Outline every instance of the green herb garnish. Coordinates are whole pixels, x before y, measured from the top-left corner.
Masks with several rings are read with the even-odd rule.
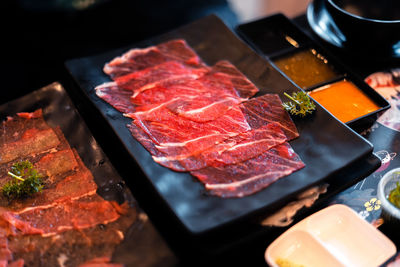
[[[400,208],[400,186],[399,182],[396,182],[396,188],[393,189],[390,193],[388,199],[392,204],[399,208]]]
[[[5,184],[2,189],[2,194],[10,200],[27,197],[42,191],[43,187],[43,178],[41,174],[37,172],[32,163],[28,161],[23,161],[13,164],[13,165],[8,173],[13,179]]]
[[[314,103],[311,99],[308,94],[302,91],[298,91],[300,92],[293,92],[291,96],[285,92],[284,91],[284,95],[290,99],[292,101],[286,102],[282,104],[285,109],[290,113],[294,115],[298,115],[302,117],[306,116],[307,114],[311,114],[315,109],[316,107]]]

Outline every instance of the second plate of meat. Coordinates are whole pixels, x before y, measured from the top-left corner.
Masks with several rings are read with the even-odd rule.
[[[94,259],[106,264],[110,260],[120,262],[121,248],[128,244],[123,239],[142,225],[141,212],[129,190],[91,134],[61,84],[56,82],[22,97],[0,105],[0,114],[2,129],[0,136],[0,147],[1,193],[0,197],[2,245],[3,252],[1,260],[10,266],[77,266],[86,262],[90,263]],[[139,254],[130,251],[129,255]],[[136,241],[132,240],[130,246]]]
[[[346,126],[335,119],[318,105],[315,114],[304,118],[291,118],[282,107],[283,92],[300,91],[266,61],[243,43],[216,16],[210,16],[174,31],[122,49],[95,56],[71,60],[65,64],[84,94],[104,117],[134,161],[139,165],[144,174],[141,178],[150,183],[152,191],[156,193],[191,234],[201,234],[230,223],[271,212],[294,197],[299,192],[328,178],[357,160],[371,154],[373,146]]]

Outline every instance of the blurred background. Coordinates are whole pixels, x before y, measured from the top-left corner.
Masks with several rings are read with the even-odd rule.
[[[289,17],[294,17],[304,13],[307,7],[311,0],[227,0],[232,8],[237,14],[240,22],[245,22],[276,13],[282,13]]]
[[[64,68],[64,62],[69,59],[84,57],[106,52],[117,48],[132,46],[137,42],[166,32],[210,14],[216,14],[232,29],[238,24],[279,12],[291,17],[304,13],[310,0],[158,0],[43,0],[39,1],[25,0],[4,1],[0,13],[0,22],[2,26],[2,41],[3,53],[0,59],[0,70],[5,78],[0,95],[1,101],[5,102],[47,85],[55,81],[65,82],[69,77]]]

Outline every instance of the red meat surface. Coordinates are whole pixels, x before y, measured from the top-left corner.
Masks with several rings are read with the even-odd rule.
[[[226,88],[213,88],[199,80],[187,77],[183,79],[172,79],[158,84],[143,91],[136,96],[132,96],[131,101],[137,106],[135,110],[139,112],[153,109],[163,105],[176,114],[182,117],[199,122],[204,122],[214,120],[223,115],[230,109],[242,101],[231,86],[228,91]]]
[[[179,115],[199,122],[212,120],[220,116],[228,110],[233,105],[237,104],[258,92],[258,90],[247,78],[230,63],[226,61],[221,61],[211,68],[199,68],[195,69],[174,61],[169,61],[152,67],[116,78],[116,83],[106,83],[96,87],[96,94],[101,98],[123,113],[129,113],[146,110],[156,107],[160,104],[170,102],[169,109]],[[127,100],[129,96],[134,106]],[[131,91],[131,95],[123,89]]]
[[[89,197],[76,200],[69,199],[69,200],[52,205],[27,208],[18,212],[1,209],[0,214],[0,218],[9,224],[10,229],[16,234],[41,234],[45,236],[57,234],[72,229],[85,229],[100,224],[106,224],[118,219],[120,215],[111,202],[103,200],[100,196],[96,195]]]
[[[49,177],[66,172],[70,170],[73,170],[78,167],[78,164],[74,152],[70,149],[61,150],[53,153],[50,153],[42,157],[39,162],[34,165],[40,173],[49,176]]]
[[[160,164],[176,171],[187,171],[196,170],[210,166],[220,166],[230,164],[234,164],[256,156],[264,152],[274,146],[284,143],[287,139],[278,124],[272,123],[258,129],[254,129],[241,133],[236,136],[227,139],[199,153],[185,157],[180,155],[170,155],[161,152],[140,128],[130,125],[128,127],[131,131],[134,137],[151,153],[154,160]]]
[[[41,109],[34,112],[24,112],[8,118],[3,124],[0,141],[1,150],[0,181],[1,185],[13,178],[6,173],[14,163],[23,160],[30,160],[41,175],[44,183],[42,191],[25,198],[10,200],[0,193],[0,266],[57,266],[58,258],[61,253],[70,254],[71,258],[68,261],[71,266],[77,266],[90,258],[106,255],[111,255],[116,246],[123,240],[125,232],[136,218],[136,213],[125,203],[120,205],[113,201],[107,201],[97,194],[97,186],[90,170],[86,167],[75,149],[71,149],[60,128],[50,128],[43,119]]]
[[[276,146],[270,149],[256,157],[250,159],[239,163],[217,167],[208,167],[190,172],[203,183],[210,194],[222,197],[241,197],[249,195],[259,191],[277,180],[290,174],[304,167],[304,164],[288,143]]]
[[[259,91],[257,87],[240,71],[233,65],[229,61],[221,60],[214,65],[209,73],[201,78],[200,79],[212,86],[220,88],[224,87],[228,88],[233,87],[235,91],[240,98],[246,99],[251,97],[255,95]]]
[[[20,140],[10,143],[3,144],[0,149],[0,164],[6,163],[18,158],[32,154],[42,152],[55,147],[59,144],[59,140],[53,129],[40,130],[33,128],[25,131]]]
[[[186,157],[200,152],[230,137],[235,136],[250,129],[239,107],[235,106],[229,110],[222,116],[212,121],[205,123],[196,122],[179,116],[175,114],[168,109],[162,106],[147,112],[130,114],[134,124],[147,134],[150,139],[154,142],[158,150],[171,156]]]
[[[96,94],[134,121],[127,125],[133,136],[149,151],[156,162],[175,171],[189,171],[201,181],[212,194],[224,197],[242,197],[259,191],[278,179],[304,167],[303,163],[287,142],[299,136],[297,129],[287,112],[283,109],[281,100],[277,94],[269,94],[252,98],[259,90],[239,69],[226,60],[219,61],[213,66],[207,67],[190,47],[182,40],[174,40],[143,49],[133,49],[105,65],[104,70],[115,82],[96,87]]]
[[[123,113],[131,113],[135,111],[135,106],[130,100],[132,92],[121,88],[114,82],[107,82],[99,85],[95,88],[96,95],[112,106],[117,110]]]
[[[176,61],[181,62],[190,66],[202,66],[204,64],[197,54],[190,48],[184,40],[178,39],[180,40],[174,40],[162,43],[156,46],[151,46],[147,48],[130,50],[121,56],[114,59],[105,65],[103,71],[111,77],[114,78],[137,71],[145,69],[169,61]]]
[[[158,83],[172,79],[182,79],[188,77],[192,79],[196,79],[199,78],[209,71],[209,67],[202,67],[194,68],[177,61],[169,61],[138,71],[134,72],[115,78],[117,85],[123,89],[131,91],[137,94],[149,88],[157,85]]]
[[[258,97],[250,99],[242,103],[242,110],[245,115],[247,121],[251,127],[256,129],[264,125],[272,122],[276,122],[280,124],[282,129],[286,135],[289,141],[299,136],[299,134],[295,125],[286,110],[282,109],[282,102],[277,94],[265,94],[265,95]]]
[[[78,266],[81,267],[122,267],[125,265],[116,263],[111,263],[111,259],[108,257],[97,257],[99,258],[95,258],[88,261]]]

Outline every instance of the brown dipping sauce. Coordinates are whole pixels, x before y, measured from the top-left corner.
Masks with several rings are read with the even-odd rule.
[[[309,93],[311,97],[330,112],[338,119],[344,123],[348,122],[352,120],[377,110],[381,107],[377,105],[355,85],[348,81],[344,80],[318,88]]]
[[[323,56],[318,53],[315,49],[310,49],[306,50],[303,50],[290,55],[278,58],[274,61],[275,65],[282,71],[295,83],[299,86],[304,89],[321,83],[327,81],[331,80],[338,76],[338,74]]]

